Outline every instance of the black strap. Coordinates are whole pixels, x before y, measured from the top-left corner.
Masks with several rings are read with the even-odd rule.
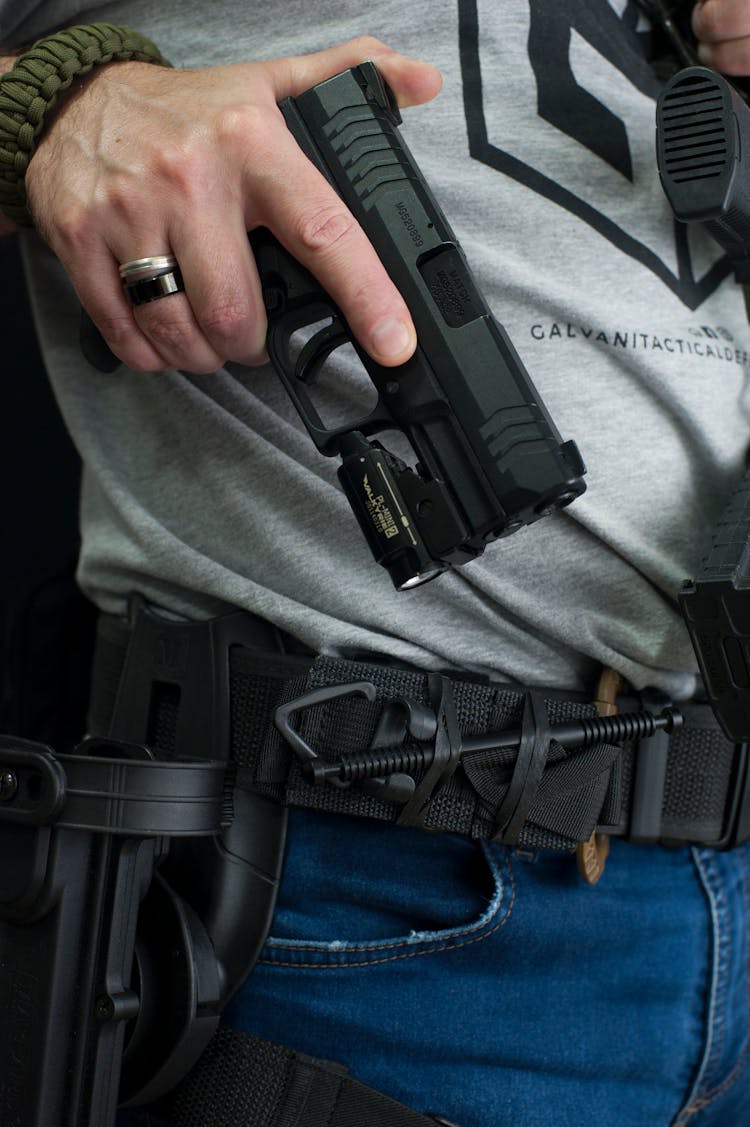
[[[549,722],[544,702],[539,694],[530,692],[525,695],[520,740],[511,778],[496,814],[497,831],[495,836],[498,841],[513,841],[518,840],[531,809],[545,766],[549,750],[550,736]]]
[[[459,764],[422,803],[420,823],[428,830],[459,833],[531,847],[569,849],[596,830],[636,840],[682,842],[722,846],[734,843],[727,823],[738,796],[747,805],[747,777],[742,790],[746,749],[725,739],[708,704],[690,702],[680,706],[685,723],[665,739],[662,732],[639,736],[635,729],[620,743],[595,742],[585,747],[563,747],[551,738],[544,760],[545,727],[576,720],[593,722],[597,709],[581,698],[545,691],[527,720],[524,752],[519,759],[518,746],[463,752]],[[299,694],[299,682],[273,682],[254,655],[239,650],[233,658],[233,757],[252,786],[286,804],[399,822],[401,807],[364,792],[356,783],[347,788],[313,784],[273,723],[277,702]],[[329,762],[367,757],[383,711],[392,700],[407,699],[429,707],[429,675],[384,665],[321,656],[309,667],[303,689],[370,681],[376,688],[375,700],[343,695],[298,715],[297,726],[322,760]],[[454,677],[449,683],[461,738],[508,729],[523,729],[527,694],[519,687]],[[407,732],[400,749],[418,766],[417,742]],[[647,791],[651,820],[636,816],[635,803]],[[621,711],[639,710],[641,701],[625,698],[619,702]],[[419,789],[427,773],[416,766],[414,773]],[[265,711],[253,711],[261,695],[265,696]]]
[[[661,733],[638,735],[638,724],[623,721],[623,739],[615,743],[596,738],[579,747],[563,746],[554,737],[555,726],[574,721],[595,726],[596,709],[581,696],[550,691],[535,694],[532,708],[525,688],[455,675],[442,677],[386,662],[357,661],[335,656],[270,654],[262,628],[257,649],[243,626],[241,642],[228,647],[228,691],[214,694],[229,711],[228,737],[240,784],[279,803],[377,819],[529,847],[570,849],[597,830],[638,840],[701,843],[719,847],[735,843],[730,814],[750,805],[746,749],[725,739],[707,704],[683,705],[685,725],[665,739]],[[139,661],[132,708],[148,718],[146,740],[161,758],[205,757],[206,698],[192,682],[181,689],[176,674],[155,665],[153,674]],[[129,712],[127,662],[123,663],[129,633],[108,620],[95,668],[108,674],[94,693],[94,715],[107,712],[116,680],[119,712]],[[516,745],[467,750],[474,736],[517,729],[521,735]],[[639,708],[638,700],[623,700],[619,709]],[[201,650],[196,633],[190,652]]]
[[[338,1064],[314,1058],[228,1028],[220,1028],[194,1068],[180,1084],[155,1110],[181,1127],[350,1127],[434,1127],[437,1119],[420,1114],[391,1098],[355,1080]]]
[[[245,784],[284,804],[374,818],[400,824],[418,824],[431,831],[463,833],[475,838],[498,839],[498,813],[513,781],[525,775],[523,766],[516,773],[517,751],[513,748],[464,754],[459,768],[456,756],[446,755],[447,770],[434,771],[434,761],[420,760],[422,746],[409,729],[398,747],[380,748],[378,757],[371,751],[384,710],[397,700],[410,700],[420,709],[431,707],[431,675],[384,664],[357,662],[335,657],[319,657],[309,667],[302,694],[295,683],[269,675],[267,662],[246,650],[232,655],[232,757]],[[570,849],[577,840],[587,840],[597,824],[619,759],[620,747],[598,744],[577,757],[553,743],[550,749],[544,789],[537,785],[541,771],[540,742],[529,733],[529,746],[534,769],[522,785],[522,827],[517,817],[510,817],[509,830],[520,843]],[[323,762],[365,765],[377,760],[397,773],[401,759],[416,779],[416,796],[405,807],[361,786],[356,776],[349,785],[317,785],[274,721],[278,707],[291,698],[347,684],[353,685],[350,695],[335,692],[295,716],[295,729]],[[470,679],[443,678],[444,694],[450,694],[449,714],[455,714],[454,728],[459,737],[522,726],[525,693],[517,688]],[[596,715],[596,709],[586,702],[550,697],[544,701],[550,722]],[[444,741],[450,736],[451,726],[442,722],[435,733]],[[362,682],[375,686],[372,700],[358,689]],[[552,791],[562,796],[564,809],[552,800]],[[419,818],[405,819],[408,809],[419,810]]]

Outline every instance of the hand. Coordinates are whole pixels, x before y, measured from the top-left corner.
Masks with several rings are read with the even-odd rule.
[[[258,276],[245,232],[267,226],[294,256],[314,274],[342,310],[359,342],[382,365],[402,364],[415,349],[416,337],[408,310],[364,234],[333,189],[300,150],[285,124],[276,102],[367,58],[374,60],[402,106],[427,101],[440,90],[440,74],[434,67],[395,53],[376,39],[362,38],[319,53],[261,63],[245,63],[195,70],[172,70],[145,63],[119,62],[104,66],[64,103],[44,134],[26,173],[27,196],[35,223],[65,267],[81,301],[114,353],[135,370],[185,369],[194,372],[212,372],[228,359],[256,365],[265,359],[266,320]],[[171,251],[180,265],[186,291],[133,309],[123,295],[117,264]]]
[[[750,4],[745,0],[698,0],[692,12],[692,28],[699,42],[698,54],[704,64],[729,75],[750,75]]]

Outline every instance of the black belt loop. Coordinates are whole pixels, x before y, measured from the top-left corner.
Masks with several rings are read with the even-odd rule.
[[[547,713],[543,698],[536,692],[526,692],[524,700],[522,723],[522,735],[511,780],[506,794],[498,810],[496,818],[496,832],[492,840],[504,844],[515,844],[526,821],[545,767],[549,750],[550,731]]]
[[[428,678],[428,688],[430,700],[435,712],[436,728],[434,739],[434,755],[431,763],[417,787],[413,796],[404,807],[397,820],[398,825],[424,826],[424,809],[438,787],[444,785],[456,770],[460,760],[461,739],[450,680],[442,675],[430,674]]]
[[[663,802],[667,775],[670,741],[670,733],[662,729],[642,737],[635,743],[633,751],[634,763],[634,774],[631,805],[631,816],[628,840],[639,843],[656,843],[663,835],[662,826]],[[640,694],[643,703],[655,708],[665,708],[669,702],[663,694]]]
[[[670,739],[669,735],[661,730],[639,740],[634,750],[635,772],[631,805],[632,811],[628,835],[628,840],[638,843],[656,843],[662,838],[662,815]]]

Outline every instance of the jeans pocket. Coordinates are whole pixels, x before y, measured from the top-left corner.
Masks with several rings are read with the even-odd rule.
[[[367,820],[293,810],[281,889],[273,924],[260,961],[267,964],[316,968],[361,966],[440,951],[480,941],[504,923],[511,911],[513,884],[504,851],[455,835],[435,835]]]

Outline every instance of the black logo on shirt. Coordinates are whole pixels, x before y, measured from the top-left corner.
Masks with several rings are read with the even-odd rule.
[[[512,113],[517,117],[512,129],[502,107],[487,104],[481,75],[510,64],[494,56],[493,34],[481,35],[485,22],[502,46],[502,7],[490,0],[459,0],[459,38],[469,147],[472,157],[519,181],[582,219],[626,254],[652,271],[691,309],[698,308],[731,270],[727,258],[707,236],[698,235],[700,266],[697,266],[687,227],[673,220],[664,222],[670,211],[659,184],[654,150],[655,101],[661,87],[646,57],[648,31],[639,29],[639,11],[633,0],[621,0],[619,14],[608,0],[528,0],[527,79],[522,85],[524,104],[518,104],[519,90],[515,87]],[[627,88],[628,121],[618,112],[618,97]],[[562,155],[554,169],[545,164],[545,156],[553,151]],[[519,111],[530,123],[525,136],[517,129]],[[639,207],[627,208],[627,194],[638,192]],[[559,146],[560,133],[568,138],[568,146]],[[593,53],[597,65],[589,67]]]

